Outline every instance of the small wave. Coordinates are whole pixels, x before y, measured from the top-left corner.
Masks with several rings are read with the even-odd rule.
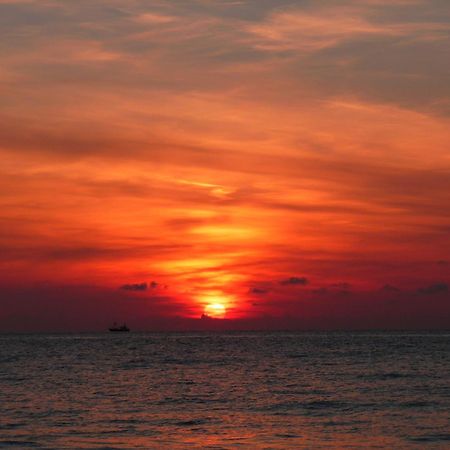
[[[277,403],[264,408],[264,411],[270,411],[276,414],[281,414],[300,413],[317,415],[328,414],[330,410],[339,410],[341,411],[351,409],[351,405],[345,402],[334,400],[312,400],[314,401],[302,402],[292,401]]]
[[[7,376],[5,377],[1,377],[0,380],[3,382],[10,383],[15,384],[13,385],[19,384],[27,380],[25,377],[19,377],[13,376],[9,377]]]
[[[297,434],[287,433],[277,433],[279,434],[275,434],[275,436],[280,438],[287,439],[300,438],[301,436]]]
[[[145,423],[145,421],[144,420],[136,419],[110,419],[108,418],[101,422],[106,423],[124,425],[136,425]]]
[[[450,441],[450,434],[431,434],[427,435],[424,435],[411,437],[407,440],[417,442],[433,442],[446,441]]]
[[[157,402],[158,405],[171,405],[171,404],[175,405],[180,404],[178,405],[193,404],[213,404],[217,403],[221,404],[229,402],[229,399],[222,397],[208,397],[204,396],[200,397],[194,396],[186,396],[177,398],[171,397],[167,397]]]
[[[404,408],[422,408],[427,407],[434,406],[434,403],[427,401],[408,401],[410,402],[405,402],[400,404],[401,407]]]
[[[12,423],[7,423],[3,425],[2,424],[2,428],[10,430],[11,429],[22,428],[27,425],[26,424],[25,422],[10,422]]]
[[[184,420],[176,422],[175,423],[176,426],[185,427],[191,427],[201,425],[209,424],[212,422],[211,419],[206,418],[204,419],[196,419]]]
[[[105,446],[103,447],[99,447],[98,450],[118,450],[118,448],[116,447]]]
[[[388,373],[370,374],[361,374],[357,375],[357,378],[367,379],[370,380],[382,380],[380,381],[387,380],[395,379],[408,378],[412,378],[417,376],[418,375],[408,373],[390,372],[386,372]]]
[[[365,425],[371,422],[368,420],[361,420],[357,419],[359,420],[330,420],[326,422],[323,423],[323,426],[328,427],[351,427],[356,430],[358,426]]]
[[[0,441],[0,449],[3,445],[6,447],[8,446],[12,447],[27,448],[41,448],[43,447],[39,444],[33,441],[13,440],[2,440],[4,441]]]
[[[193,386],[191,385],[196,385],[197,383],[191,380],[179,380],[181,381],[177,381],[176,384],[185,386],[189,385]]]
[[[133,359],[128,361],[127,361],[120,364],[119,369],[125,370],[144,369],[151,368],[153,364],[149,361],[145,359]]]
[[[316,400],[314,401],[309,402],[304,406],[308,409],[327,409],[331,408],[335,409],[339,409],[343,408],[348,407],[348,404],[344,402],[335,400]]]

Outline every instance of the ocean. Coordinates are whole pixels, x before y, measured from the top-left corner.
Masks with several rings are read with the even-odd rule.
[[[391,332],[347,333],[234,332],[230,333],[132,333],[0,335],[0,448],[29,449],[249,449],[380,448],[397,449],[450,448],[450,333],[395,333]]]

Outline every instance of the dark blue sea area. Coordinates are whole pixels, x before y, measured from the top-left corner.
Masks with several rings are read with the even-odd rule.
[[[34,334],[0,335],[0,448],[29,449],[243,449],[378,448],[397,449],[450,448],[450,333],[377,332],[339,333],[238,332],[228,333],[132,333],[102,334]]]

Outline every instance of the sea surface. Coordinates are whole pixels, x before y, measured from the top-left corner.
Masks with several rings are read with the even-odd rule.
[[[0,448],[85,449],[185,449],[378,448],[399,449],[450,448],[450,333],[179,333],[157,334],[132,332],[103,334],[0,335]]]

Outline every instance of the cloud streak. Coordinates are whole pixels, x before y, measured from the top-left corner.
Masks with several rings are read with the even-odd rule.
[[[139,283],[125,284],[120,287],[120,289],[128,291],[134,291],[139,292],[146,291],[148,288],[148,284],[145,282],[141,282],[143,283]]]
[[[254,44],[256,48],[268,51],[298,51],[306,53],[314,52],[341,45],[349,41],[358,39],[409,38],[426,41],[433,40],[444,40],[449,30],[448,24],[440,22],[383,22],[369,19],[374,12],[373,6],[362,3],[357,6],[350,2],[341,6],[329,6],[310,11],[293,9],[271,13],[264,22],[250,25],[247,30],[257,38]]]

